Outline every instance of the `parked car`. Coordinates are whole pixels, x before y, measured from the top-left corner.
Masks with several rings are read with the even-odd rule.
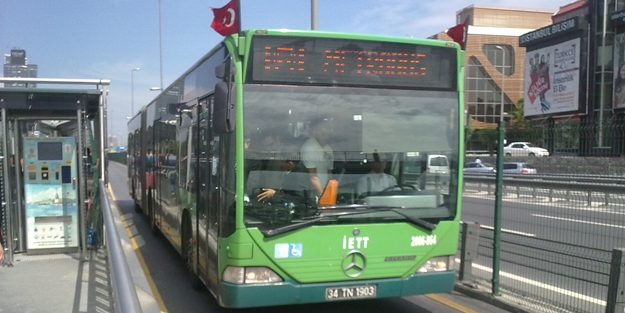
[[[535,168],[527,163],[519,162],[507,162],[503,164],[503,173],[520,174],[536,174],[537,172],[536,168]]]
[[[537,146],[531,143],[527,142],[514,142],[505,147],[504,148],[504,156],[531,156],[542,157],[549,156],[549,151],[546,149]]]
[[[464,172],[477,173],[495,173],[496,171],[495,167],[492,165],[488,163],[474,162],[468,162],[467,164],[466,162],[463,170]]]

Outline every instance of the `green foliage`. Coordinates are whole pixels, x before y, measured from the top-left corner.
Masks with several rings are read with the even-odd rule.
[[[517,103],[514,109],[510,113],[509,111],[510,117],[510,122],[512,129],[525,129],[531,127],[531,121],[526,119],[524,115],[524,100],[522,97]]]
[[[482,129],[477,132],[476,133],[480,141],[486,146],[490,156],[492,157],[494,154],[494,148],[496,147],[498,136],[498,131],[495,129]]]
[[[109,161],[113,161],[125,165],[127,162],[127,152],[123,151],[125,152],[108,152],[108,159]]]
[[[473,124],[473,118],[472,120],[469,114],[467,117],[467,124],[465,130],[465,149],[469,141],[473,135],[475,131],[475,128]]]

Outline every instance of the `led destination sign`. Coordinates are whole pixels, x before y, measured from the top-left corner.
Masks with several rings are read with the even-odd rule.
[[[306,38],[257,36],[253,41],[252,74],[252,82],[291,83],[298,83],[330,85],[354,85],[423,88],[431,88],[450,89],[455,87],[456,50],[448,47],[435,47],[423,45],[355,40],[315,38]]]

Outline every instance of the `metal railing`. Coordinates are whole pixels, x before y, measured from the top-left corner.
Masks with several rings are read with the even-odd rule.
[[[494,208],[496,184],[494,175],[465,175],[462,220],[476,222],[481,225],[476,258],[469,259],[473,262],[471,267],[460,265],[463,270],[473,269],[473,274],[465,275],[465,285],[491,287],[496,283],[500,286],[498,296],[507,297],[517,303],[521,302],[539,312],[615,312],[615,308],[623,304],[618,292],[623,285],[621,262],[615,261],[620,250],[614,248],[625,247],[625,224],[619,216],[625,216],[625,187],[623,178],[586,175],[573,176],[555,175],[505,175],[502,188],[504,202],[503,206],[499,263],[501,267],[496,282],[493,267],[494,229],[488,225],[493,225],[494,211],[485,210],[492,200]],[[460,248],[467,243],[461,241]]]
[[[558,195],[567,200],[576,199],[584,195],[588,205],[598,198],[602,198],[605,205],[609,205],[611,196],[616,195],[625,194],[625,178],[587,175],[579,176],[551,175],[510,175],[506,174],[504,178],[503,187],[502,191],[504,195],[514,192],[519,199],[523,190],[530,191],[533,198],[535,198],[541,194],[547,197],[552,203]],[[467,187],[467,183],[472,183],[473,187],[480,191],[485,191],[489,193],[494,193],[496,186],[495,174],[484,175],[468,174],[464,173],[463,189]],[[579,193],[571,193],[575,191],[583,193],[583,195]],[[563,190],[564,194],[557,193]]]
[[[108,190],[105,186],[104,181],[100,180],[99,187],[101,194],[102,208],[106,238],[106,243],[107,251],[110,263],[111,280],[115,309],[116,312],[121,313],[129,312],[138,313],[143,312],[141,308],[135,287],[125,254],[117,230],[111,209],[109,198]]]

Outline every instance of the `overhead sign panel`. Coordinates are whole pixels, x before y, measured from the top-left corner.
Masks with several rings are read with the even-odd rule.
[[[557,23],[544,27],[528,33],[524,34],[519,37],[519,46],[524,47],[535,44],[541,42],[553,39],[556,37],[560,37],[566,34],[579,30],[578,22],[578,18],[575,17],[570,19]]]

